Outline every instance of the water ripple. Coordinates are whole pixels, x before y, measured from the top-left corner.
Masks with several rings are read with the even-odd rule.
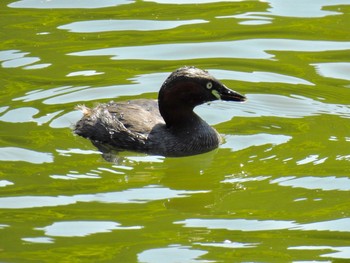
[[[109,98],[115,98],[121,96],[126,96],[139,95],[143,93],[158,92],[159,88],[170,72],[162,72],[158,73],[142,74],[129,79],[134,84],[124,85],[114,85],[102,87],[76,86],[77,87],[69,86],[58,87],[46,90],[39,89],[29,92],[23,96],[12,99],[15,101],[22,101],[26,102],[45,99],[44,104],[59,104],[82,101],[88,101]],[[210,69],[208,71],[219,79],[240,81],[265,83],[278,83],[312,85],[314,84],[306,80],[286,75],[268,72],[247,72],[211,69]]]
[[[202,256],[208,253],[207,251],[195,249],[191,249],[190,247],[186,246],[173,245],[165,248],[158,248],[146,250],[138,254],[138,262],[150,263],[161,262],[173,263],[184,262],[213,262],[211,261],[198,259]]]
[[[196,245],[207,246],[212,247],[229,248],[236,248],[234,249],[241,248],[250,248],[255,247],[259,244],[255,243],[246,243],[232,242],[229,240],[225,240],[224,242],[212,243],[193,243]]]
[[[50,244],[54,243],[54,239],[53,238],[45,237],[24,237],[26,238],[21,238],[21,240],[29,243],[37,243]]]
[[[11,185],[15,184],[14,183],[10,181],[6,180],[0,180],[0,187],[5,187]]]
[[[90,202],[113,203],[146,203],[151,201],[174,198],[179,198],[186,197],[191,194],[204,193],[209,191],[197,191],[175,190],[158,186],[151,185],[141,188],[130,189],[118,192],[113,192],[90,194],[82,194],[70,196],[26,196],[4,197],[0,197],[0,208],[12,209],[42,207],[48,207],[74,204],[78,202]]]
[[[23,52],[19,50],[2,50],[4,51],[0,51],[0,61],[2,61],[1,66],[4,68],[13,68],[24,67],[24,69],[38,69],[45,68],[51,65],[51,63],[46,63],[31,65],[41,60],[39,57],[28,57],[29,52]]]
[[[228,148],[232,150],[233,151],[237,151],[248,148],[254,146],[259,146],[268,144],[275,145],[273,146],[278,145],[286,143],[292,138],[291,136],[281,135],[277,135],[261,133],[260,134],[244,135],[225,135],[225,143],[220,147],[223,148]]]
[[[175,4],[179,5],[186,4],[204,4],[208,3],[225,2],[241,2],[245,0],[143,0],[146,2],[155,2],[161,4]]]
[[[315,67],[317,72],[322,76],[330,78],[341,79],[346,80],[350,80],[350,73],[349,75],[350,69],[350,63],[344,62],[334,62],[332,63],[322,63],[310,64]]]
[[[246,40],[214,42],[189,43],[173,44],[163,44],[143,46],[134,46],[107,48],[84,51],[73,52],[68,54],[74,56],[110,56],[115,60],[185,60],[211,58],[235,58],[258,59],[274,59],[276,56],[267,51],[314,52],[318,52],[342,50],[350,49],[350,42],[346,41],[324,41],[302,40],[280,39],[248,39]]]
[[[20,123],[31,122],[35,122],[39,125],[46,123],[53,119],[56,116],[60,114],[63,110],[58,111],[46,114],[46,115],[36,118],[33,117],[38,114],[39,110],[35,108],[29,107],[22,107],[24,108],[20,108],[12,109],[7,111],[1,116],[0,117],[0,121],[12,123]]]
[[[342,13],[323,9],[328,6],[333,6],[345,4],[349,4],[348,0],[335,0],[331,2],[327,0],[309,1],[307,2],[303,0],[286,0],[282,1],[276,0],[267,0],[270,6],[268,10],[271,14],[278,16],[287,17],[323,17],[331,15],[343,14]]]
[[[59,26],[58,29],[62,29],[77,33],[94,33],[98,32],[119,31],[129,31],[127,30],[136,31],[148,31],[163,30],[172,29],[181,26],[186,25],[206,23],[209,21],[197,19],[192,20],[175,21],[149,20],[99,20],[85,21],[75,22],[65,25]]]
[[[45,231],[46,236],[67,237],[80,237],[87,236],[93,234],[110,232],[114,230],[129,230],[140,229],[143,227],[141,226],[122,227],[120,223],[109,221],[64,221],[60,222],[56,222],[51,225],[45,227],[39,228],[35,228],[35,230],[40,230]]]
[[[322,257],[326,257],[344,259],[350,259],[350,247],[344,247],[324,246],[296,246],[294,247],[290,247],[287,249],[292,250],[323,250],[330,250],[335,251],[337,252],[327,253],[320,256]],[[317,261],[313,261],[311,262],[315,262]]]
[[[173,222],[176,224],[181,224],[185,227],[194,228],[221,229],[233,230],[240,231],[259,231],[274,230],[289,229],[295,227],[296,225],[294,221],[288,221],[266,220],[258,220],[236,219],[187,219],[183,221]]]
[[[323,114],[336,115],[346,118],[350,118],[350,105],[334,104],[327,103],[300,96],[295,96],[291,97],[271,94],[246,94],[248,101],[243,105],[235,103],[230,103],[222,101],[213,102],[210,106],[206,105],[203,105],[195,109],[196,112],[212,125],[230,120],[234,117],[260,117],[267,116],[265,117],[294,118],[300,118],[308,116],[315,116]]]
[[[327,221],[310,223],[303,224],[292,221],[267,220],[237,219],[200,219],[194,218],[192,219],[188,219],[181,221],[174,222],[174,224],[181,224],[188,228],[196,228],[219,229],[224,229],[236,231],[258,231],[281,230],[292,230],[315,231],[327,231],[346,232],[350,232],[350,218],[344,218]]]
[[[321,189],[324,191],[350,191],[350,178],[346,177],[334,177],[336,176],[320,177],[315,176],[299,177],[292,176],[290,177],[284,177],[276,179],[271,181],[271,183],[276,183],[281,186],[287,186],[295,188],[299,188],[310,189],[314,190],[317,189]]]
[[[136,1],[130,0],[77,0],[73,1],[69,0],[48,0],[44,1],[40,0],[23,0],[15,2],[9,4],[8,7],[15,8],[25,8],[46,9],[50,9],[54,8],[61,9],[61,8],[68,9],[80,8],[84,9],[99,8],[109,7],[121,5],[134,3]]]
[[[22,148],[14,147],[1,147],[0,150],[0,161],[22,161],[31,163],[35,164],[52,163],[53,161],[53,157],[51,153],[49,153],[39,152]]]
[[[324,10],[325,7],[332,6],[340,5],[349,3],[348,0],[338,0],[330,1],[326,0],[310,1],[306,2],[303,0],[286,0],[282,1],[276,0],[267,0],[263,2],[267,3],[269,7],[266,12],[247,12],[235,15],[221,16],[217,16],[217,18],[235,18],[241,20],[239,24],[244,25],[259,25],[272,23],[273,18],[274,16],[283,17],[313,18],[319,17],[323,17],[335,15],[340,15],[343,13],[334,11]]]
[[[234,117],[255,117],[270,116],[284,118],[300,118],[308,116],[315,116],[323,114],[336,115],[346,118],[350,118],[350,106],[348,105],[326,103],[302,96],[293,95],[292,97],[272,94],[246,94],[248,100],[244,105],[235,103],[231,103],[220,101],[213,102],[208,105],[201,105],[194,110],[211,125],[231,120]],[[51,105],[71,103],[73,102],[77,103],[110,98],[117,98],[121,96],[126,96],[139,95],[143,93],[153,92],[157,92],[160,81],[158,79],[155,84],[148,84],[153,81],[141,84],[125,85],[116,85],[112,86],[91,88],[85,87],[63,87],[47,90],[28,93],[24,96],[13,99],[16,100],[30,101],[44,99],[42,103]],[[39,112],[36,108],[24,107],[23,108],[8,110],[0,117],[0,121],[12,122],[36,122],[39,124],[45,123],[52,120],[50,126],[56,128],[69,127],[78,120],[81,115],[78,111],[69,112],[61,116],[62,111],[53,112],[41,117],[33,118]]]

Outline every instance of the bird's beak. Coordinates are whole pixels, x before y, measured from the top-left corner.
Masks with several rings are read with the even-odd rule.
[[[227,101],[232,101],[243,102],[247,100],[247,98],[239,93],[228,88],[224,85],[222,85],[218,90],[214,89],[212,91],[213,94],[216,98]]]

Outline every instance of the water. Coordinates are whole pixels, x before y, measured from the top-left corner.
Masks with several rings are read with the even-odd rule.
[[[350,150],[350,118],[349,0],[316,1],[228,1],[200,0],[178,1],[164,0],[132,1],[104,0],[74,1],[6,0],[1,3],[1,28],[0,57],[1,91],[0,119],[1,125],[0,168],[0,262],[325,262],[348,262],[350,258]],[[139,98],[156,98],[159,87],[172,70],[184,65],[193,65],[207,70],[227,85],[248,97],[247,103],[217,102],[199,107],[195,110],[224,136],[225,142],[216,150],[202,155],[180,158],[169,158],[124,152],[117,156],[105,156],[114,162],[107,162],[88,140],[72,135],[71,127],[82,115],[73,108],[79,104],[93,105],[98,102],[117,101]]]

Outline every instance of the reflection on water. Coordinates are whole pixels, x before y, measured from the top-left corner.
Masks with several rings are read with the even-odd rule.
[[[126,4],[130,4],[134,2],[133,0],[77,0],[73,1],[67,0],[52,0],[48,1],[36,0],[22,0],[20,1],[14,2],[8,5],[9,7],[14,8],[26,8],[45,9],[58,8],[58,9],[62,8],[67,9],[77,8],[81,9],[81,8],[85,9],[109,7]]]
[[[311,18],[322,17],[334,15],[339,15],[343,13],[334,11],[324,10],[324,7],[329,6],[334,6],[344,4],[348,4],[348,0],[338,0],[330,2],[326,0],[312,1],[306,2],[302,0],[287,0],[283,1],[275,0],[267,0],[263,2],[267,3],[269,7],[266,12],[247,12],[235,15],[227,16],[220,16],[217,18],[234,18],[242,21],[238,24],[245,25],[259,25],[270,24],[275,17],[290,17]]]
[[[200,260],[199,257],[203,255],[207,254],[207,252],[202,250],[195,249],[191,249],[191,247],[180,246],[178,245],[174,245],[166,248],[162,248],[152,249],[144,251],[138,255],[138,261],[147,263],[160,262],[167,262],[171,263],[184,262],[211,262],[206,260]]]
[[[146,203],[151,201],[174,198],[182,198],[193,194],[209,192],[207,191],[197,191],[175,190],[158,186],[146,186],[141,188],[131,189],[119,192],[113,192],[90,194],[81,194],[70,196],[27,196],[5,197],[0,197],[0,208],[12,209],[27,208],[60,206],[74,204],[78,202],[90,202],[113,203]]]
[[[53,157],[51,153],[47,153],[39,152],[27,149],[15,147],[1,147],[0,150],[0,161],[22,161],[36,164],[49,163],[53,162]]]
[[[72,72],[66,75],[68,77],[85,76],[92,76],[104,74],[104,72],[97,72],[94,70],[86,70],[82,71]]]
[[[42,243],[47,244],[54,243],[54,239],[53,238],[45,237],[26,237],[21,239],[22,240],[29,243]]]
[[[158,21],[146,20],[96,20],[92,21],[88,21],[76,22],[66,25],[59,26],[58,28],[68,30],[71,32],[80,33],[86,33],[116,31],[130,30],[143,31],[163,30],[175,28],[184,25],[198,24],[202,23],[206,23],[209,21],[201,20],[173,21],[164,21],[156,20]]]
[[[223,102],[214,102],[209,106],[206,105],[196,108],[196,112],[212,125],[230,120],[236,116],[246,117],[273,116],[287,118],[297,118],[316,115],[325,114],[337,115],[348,118],[350,117],[350,107],[347,105],[335,104],[331,104],[319,101],[306,97],[294,95],[290,97],[272,94],[247,94],[248,100],[243,107],[239,107],[235,104]],[[123,85],[117,85],[93,88],[84,86],[82,87],[60,87],[47,90],[39,90],[30,92],[23,96],[13,99],[16,101],[22,101],[26,102],[40,100],[45,104],[51,105],[71,103],[73,102],[77,103],[108,98],[117,98],[120,96],[128,96],[137,95],[143,93],[157,92],[161,84],[167,73],[162,73],[147,76],[141,76],[134,80],[137,84]],[[40,125],[51,121],[50,126],[55,128],[70,127],[80,118],[81,114],[77,111],[69,112],[65,114],[61,115],[62,111],[53,112],[41,117],[35,118],[33,117],[39,113],[38,109],[26,107],[6,111],[0,118],[0,121],[17,123],[34,121]],[[234,72],[231,76],[225,70],[221,76],[233,80],[238,77]],[[220,71],[211,70],[217,73],[220,77]],[[156,81],[155,75],[159,77]]]
[[[347,177],[337,177],[333,176],[327,177],[318,177],[314,176],[304,177],[298,177],[292,176],[290,177],[279,178],[271,181],[271,183],[276,183],[282,186],[299,187],[307,189],[321,189],[324,191],[336,191],[334,190],[343,191],[350,191],[350,179]]]
[[[75,92],[75,91],[88,88],[86,87],[88,86],[80,86],[76,87],[69,86],[65,86],[61,87],[57,87],[52,89],[45,90],[41,89],[37,90],[33,90],[27,93],[24,97],[14,98],[15,102],[17,100],[22,100],[25,102],[27,102],[35,100],[39,100],[63,94]]]
[[[224,242],[218,243],[195,243],[195,245],[214,247],[231,248],[250,248],[255,247],[259,244],[249,243],[245,243],[233,242],[229,240],[225,240]]]
[[[262,231],[281,230],[285,229],[292,230],[315,231],[327,231],[346,232],[350,232],[350,218],[343,218],[339,219],[321,222],[302,224],[291,221],[265,220],[258,220],[236,219],[187,219],[183,221],[173,222],[176,224],[181,224],[188,228],[196,228],[219,229],[224,229],[238,231]]]
[[[258,146],[267,144],[278,145],[285,143],[286,143],[292,138],[289,136],[282,135],[260,134],[256,134],[252,135],[229,135],[225,136],[225,138],[226,142],[220,147],[225,148],[229,148],[233,150],[233,151],[237,151],[248,148],[254,146]]]
[[[14,68],[23,67],[23,69],[40,69],[45,68],[51,65],[51,63],[46,63],[31,65],[41,60],[40,58],[36,57],[28,57],[29,52],[22,52],[18,50],[7,50],[3,51],[0,51],[0,61],[2,61],[1,66],[4,68]]]
[[[2,121],[12,123],[20,123],[31,122],[35,122],[39,125],[46,123],[50,121],[56,116],[62,112],[62,110],[60,111],[55,112],[47,114],[44,116],[36,118],[33,117],[38,114],[39,110],[34,108],[28,107],[22,107],[24,108],[19,108],[6,111],[1,117],[0,115],[0,121]]]
[[[300,251],[305,250],[309,250],[318,251],[316,250],[326,251],[330,250],[333,251],[337,251],[335,252],[321,254],[321,257],[326,257],[342,259],[346,259],[350,258],[350,247],[340,247],[322,246],[299,246],[295,247],[289,247],[288,249],[292,250],[296,250]]]
[[[326,0],[310,1],[306,2],[302,0],[288,0],[283,2],[276,0],[267,0],[267,1],[271,7],[267,10],[272,14],[277,16],[288,17],[322,17],[330,15],[342,14],[339,12],[324,10],[325,7],[330,6],[334,6],[344,4],[348,4],[348,0],[337,0],[330,2]]]
[[[325,77],[332,78],[348,80],[350,80],[350,73],[349,75],[350,69],[350,63],[340,62],[337,62],[333,63],[324,63],[312,64],[316,69],[319,74]]]
[[[350,218],[343,218],[341,219],[337,219],[328,221],[311,223],[307,224],[302,224],[297,227],[297,229],[299,229],[307,231],[313,231],[311,230],[318,231],[327,231],[346,232],[350,232]]]
[[[320,158],[320,156],[318,155],[310,155],[303,159],[296,162],[297,165],[302,165],[310,163],[313,163],[315,165],[324,163],[328,158],[329,157]]]
[[[156,73],[136,76],[130,79],[128,79],[134,83],[127,85],[115,85],[103,87],[99,87],[79,86],[75,87],[71,86],[58,87],[45,90],[38,90],[32,91],[23,96],[14,99],[14,100],[27,102],[37,100],[43,100],[43,103],[48,104],[59,104],[84,101],[96,100],[108,98],[115,98],[121,96],[127,96],[138,95],[143,93],[158,92],[159,88],[170,72],[165,72],[163,73]],[[241,81],[246,79],[247,82],[296,84],[313,85],[313,84],[307,81],[297,78],[280,74],[264,72],[253,72],[251,73],[245,72],[209,69],[208,71],[219,79]]]
[[[130,60],[134,59],[141,60],[184,60],[210,58],[234,58],[257,59],[275,59],[275,55],[273,55],[271,51],[314,52],[320,52],[342,50],[350,49],[350,42],[346,41],[317,41],[305,40],[283,39],[247,39],[245,40],[214,42],[189,43],[173,44],[164,44],[141,46],[117,47],[75,52],[68,54],[74,56],[111,56],[111,59],[118,60]]]
[[[243,107],[237,107],[236,105],[224,102],[219,102],[211,103],[211,106],[202,106],[196,109],[196,112],[211,124],[222,123],[220,122],[228,121],[235,117],[254,117],[273,116],[283,118],[297,118],[326,114],[335,115],[350,118],[350,106],[339,104],[331,104],[304,97],[298,96],[287,97],[278,95],[268,94],[249,94],[247,96],[248,100]],[[211,120],[210,116],[215,116],[215,120]],[[209,107],[211,111],[207,111]]]
[[[114,230],[130,230],[141,229],[143,226],[138,226],[122,227],[120,223],[115,222],[105,221],[65,221],[63,222],[56,222],[51,225],[44,227],[34,229],[36,230],[40,230],[44,231],[46,236],[69,237],[78,237],[87,236],[92,234],[110,232]]]
[[[196,228],[219,229],[223,229],[239,231],[258,231],[275,230],[290,229],[296,226],[295,222],[291,221],[264,220],[257,220],[235,219],[185,219],[187,220],[175,222],[175,224],[181,224],[185,227]]]
[[[14,185],[12,184],[14,183],[7,180],[0,180],[0,187],[5,187],[10,185]]]
[[[33,116],[39,113],[39,110],[29,107],[25,107],[23,108],[15,109],[7,111],[7,112],[0,117],[0,119],[1,121],[18,123],[24,122],[28,122],[33,120]]]
[[[0,66],[3,74],[0,113],[1,130],[0,161],[0,212],[1,262],[72,262],[82,260],[97,262],[244,262],[329,262],[350,260],[349,167],[350,156],[349,51],[349,0],[284,0],[251,1],[241,0],[76,0],[12,0],[5,2],[0,22],[3,30],[0,43]],[[124,152],[110,157],[117,163],[107,163],[89,142],[72,134],[71,129],[82,113],[74,110],[76,103],[91,106],[101,101],[141,98],[157,98],[158,89],[172,70],[184,65],[193,65],[207,70],[226,85],[247,95],[248,100],[244,105],[219,101],[197,107],[196,112],[223,134],[225,141],[219,149],[206,154],[184,158],[168,158]]]
[[[8,227],[8,225],[2,224],[0,224],[0,229],[2,229]]]
[[[72,129],[72,128],[76,122],[78,120],[82,117],[82,113],[79,111],[73,111],[62,115],[60,115],[51,121],[49,125],[52,128],[68,128]]]
[[[231,71],[223,70],[209,70],[212,75],[219,79],[229,80],[233,80],[249,82],[256,83],[280,83],[291,84],[298,85],[296,84],[310,85],[314,85],[314,84],[306,80],[290,76],[269,72],[258,72],[260,71],[248,72]]]

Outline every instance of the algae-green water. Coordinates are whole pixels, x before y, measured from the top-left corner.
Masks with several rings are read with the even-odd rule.
[[[158,0],[90,0],[80,1],[2,0],[0,6],[0,99],[0,261],[8,263],[36,262],[150,262],[154,263],[191,262],[323,262],[350,262],[350,257],[350,18],[350,0],[314,1],[291,0],[241,1],[190,0],[186,1]],[[215,151],[195,156],[172,158],[125,152],[106,158],[87,140],[72,134],[72,127],[82,114],[73,108],[81,103],[91,107],[99,102],[121,101],[139,98],[156,98],[160,85],[173,70],[184,65],[191,65],[207,70],[227,86],[247,96],[247,103],[216,102],[196,108],[196,112],[223,135],[224,143]]]

